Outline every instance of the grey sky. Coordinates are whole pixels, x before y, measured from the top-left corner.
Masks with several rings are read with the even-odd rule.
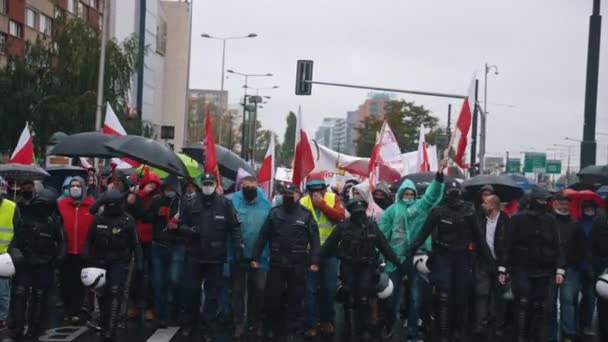
[[[311,97],[295,96],[294,91],[296,59],[311,59],[315,61],[314,79],[318,80],[464,94],[474,71],[482,82],[484,61],[499,66],[500,75],[489,75],[488,153],[521,152],[532,146],[541,151],[555,144],[569,144],[562,139],[566,136],[580,139],[582,133],[587,43],[592,0],[515,0],[511,1],[389,0],[380,1],[346,0],[320,1],[239,0],[213,1],[194,0],[191,87],[220,89],[221,42],[200,38],[201,33],[222,36],[242,35],[255,32],[258,38],[228,42],[226,68],[249,73],[274,73],[275,77],[251,79],[250,86],[263,87],[278,85],[279,89],[262,92],[273,97],[260,114],[262,124],[283,136],[286,113],[302,105],[306,128],[312,135],[324,116],[343,117],[365,100],[367,91],[314,85]],[[602,1],[603,26],[598,113],[598,131],[608,132],[608,1]],[[400,94],[399,98],[416,101],[428,108],[445,124],[448,103],[452,103],[456,113],[460,106],[460,101]],[[243,92],[241,77],[230,76],[225,83],[232,103],[237,103]],[[607,162],[608,136],[598,136],[598,163]],[[573,155],[573,166],[578,164],[578,147]],[[480,97],[484,93],[480,83]]]

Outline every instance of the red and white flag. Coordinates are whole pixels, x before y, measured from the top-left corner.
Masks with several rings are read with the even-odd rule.
[[[430,163],[428,151],[425,138],[426,132],[426,128],[421,124],[419,131],[419,137],[417,153],[417,172],[430,172]]]
[[[302,183],[307,176],[311,173],[315,165],[312,150],[308,136],[303,127],[303,123],[301,113],[301,108],[299,108],[297,117],[296,128],[296,132],[294,152],[292,183],[297,187],[302,187]]]
[[[126,136],[127,134],[120,122],[110,103],[107,103],[106,108],[106,113],[104,123],[102,130],[103,133],[114,136]],[[115,164],[117,169],[123,169],[136,168],[142,165],[138,162],[129,158],[112,158],[112,164]]]
[[[26,125],[22,132],[20,136],[16,147],[10,159],[10,163],[16,163],[29,165],[34,163],[34,147],[32,138],[28,123],[26,121]]]
[[[381,181],[387,181],[392,183],[400,179],[401,175],[397,169],[401,167],[403,163],[401,151],[393,132],[387,122],[385,120],[380,132],[377,136],[376,143],[373,148],[368,168],[370,184],[370,190],[373,191],[375,184]]]
[[[463,102],[451,139],[450,146],[454,149],[455,153],[453,159],[457,166],[463,169],[469,168],[465,161],[465,155],[468,143],[468,137],[471,126],[472,118],[472,114],[475,107],[474,100],[475,78],[473,78],[470,83],[467,95],[463,100]]]
[[[272,198],[274,176],[275,170],[275,162],[274,153],[275,147],[274,138],[275,137],[271,136],[269,146],[264,159],[259,170],[257,179],[260,186],[268,198]]]

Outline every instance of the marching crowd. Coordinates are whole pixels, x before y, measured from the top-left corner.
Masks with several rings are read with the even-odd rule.
[[[385,183],[376,184],[371,191],[352,179],[338,195],[329,189],[321,173],[309,174],[303,192],[291,183],[280,186],[275,197],[269,200],[252,176],[243,178],[238,191],[224,197],[213,174],[204,174],[199,182],[170,175],[164,180],[148,171],[138,180],[117,172],[113,177],[98,179],[93,170],[86,179],[68,177],[60,195],[48,188],[35,188],[33,181],[20,184],[16,199],[0,192],[0,254],[0,317],[12,340],[38,337],[48,312],[47,301],[57,288],[60,306],[69,325],[88,324],[99,329],[103,341],[116,341],[118,329],[128,318],[154,321],[161,327],[178,324],[184,337],[198,330],[202,341],[213,341],[223,321],[232,321],[235,340],[249,335],[273,340],[285,333],[287,340],[335,334],[335,308],[344,309],[344,332],[353,339],[389,339],[403,318],[408,342],[434,339],[441,341],[499,340],[509,331],[516,341],[569,341],[598,334],[601,341],[608,341],[608,297],[595,291],[596,280],[608,267],[608,218],[595,201],[582,202],[583,218],[577,222],[570,217],[569,197],[564,193],[553,194],[538,188],[521,200],[517,213],[506,213],[499,193],[490,185],[484,186],[472,202],[464,200],[461,189],[446,189],[443,181],[446,162],[442,161],[434,180],[422,195],[408,179],[396,189]],[[367,215],[370,202],[384,211],[381,215]],[[597,307],[598,331],[592,325]]]

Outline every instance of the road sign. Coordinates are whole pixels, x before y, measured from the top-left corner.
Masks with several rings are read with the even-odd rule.
[[[546,171],[547,158],[546,153],[526,152],[524,160],[524,172],[529,173],[542,173]]]
[[[547,160],[546,167],[546,173],[549,174],[561,174],[562,165],[560,164],[562,163],[561,160]]]
[[[296,95],[311,95],[312,85],[311,80],[312,82],[313,70],[313,60],[297,60],[296,87],[295,91]]]
[[[506,172],[509,173],[520,173],[521,171],[521,160],[519,159],[508,159],[506,168]]]

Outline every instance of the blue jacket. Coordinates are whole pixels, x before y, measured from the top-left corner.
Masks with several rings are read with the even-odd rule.
[[[243,258],[247,259],[251,259],[254,246],[258,238],[261,229],[269,214],[272,204],[265,195],[261,188],[257,187],[257,198],[254,203],[250,203],[245,200],[241,191],[235,192],[231,198],[232,203],[238,214],[241,222],[241,228],[242,240],[244,245]],[[269,269],[269,249],[267,245],[263,251],[260,261],[261,268],[265,270]]]

